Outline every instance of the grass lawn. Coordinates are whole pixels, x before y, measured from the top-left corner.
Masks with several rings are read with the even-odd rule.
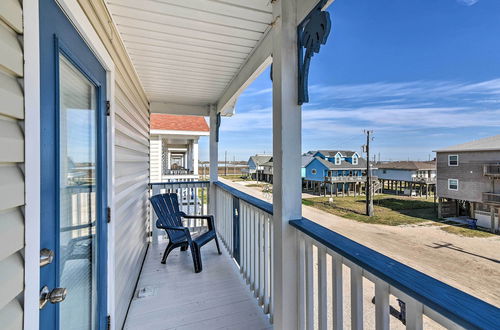
[[[400,196],[388,195],[378,195],[374,197],[374,217],[369,217],[365,215],[365,200],[364,196],[358,197],[333,197],[333,202],[329,203],[329,197],[320,197],[304,199],[302,203],[342,217],[366,223],[390,225],[394,226],[416,224],[425,222],[438,220],[432,199],[418,198],[412,198]]]
[[[255,187],[262,188],[266,186],[267,185],[269,184],[254,183],[256,184],[248,184],[244,186],[249,187]]]
[[[225,179],[230,180],[234,182],[248,181],[252,181],[252,179],[248,177],[242,177],[242,176],[238,174],[236,175],[218,175],[221,177]]]
[[[471,229],[458,225],[451,225],[447,226],[444,226],[440,228],[442,230],[446,232],[458,235],[465,237],[484,237],[482,238],[496,236],[496,235],[490,232],[480,229],[475,230]]]

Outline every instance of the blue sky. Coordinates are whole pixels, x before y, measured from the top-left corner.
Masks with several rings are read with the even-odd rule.
[[[374,129],[373,152],[384,160],[426,160],[433,155],[432,150],[442,147],[500,133],[500,0],[336,0],[329,9],[332,20],[332,29],[328,42],[312,60],[309,82],[310,103],[303,106],[302,150],[329,149],[344,149],[359,150],[364,141],[363,129]],[[252,154],[272,151],[271,81],[267,69],[241,96],[238,102],[236,116],[222,120],[219,150],[222,159],[226,150],[230,159],[246,160]],[[205,138],[201,146],[201,159],[208,159],[208,146]]]

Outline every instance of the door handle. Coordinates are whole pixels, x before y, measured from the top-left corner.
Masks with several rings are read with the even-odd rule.
[[[39,309],[43,309],[48,302],[51,302],[53,304],[59,303],[65,300],[67,293],[67,289],[65,288],[56,288],[51,291],[50,292],[48,286],[44,286],[41,291],[40,293],[39,304]]]
[[[49,249],[44,248],[40,250],[40,267],[43,267],[51,263],[53,263],[52,262],[54,258],[54,253],[53,251]]]

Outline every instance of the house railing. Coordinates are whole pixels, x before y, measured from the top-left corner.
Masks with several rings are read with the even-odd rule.
[[[163,193],[177,193],[178,195],[180,209],[187,214],[194,215],[203,215],[208,214],[208,197],[209,181],[186,181],[182,182],[168,182],[150,183],[150,196]],[[153,242],[157,243],[162,232],[156,228],[156,222],[157,218],[151,207],[151,222],[149,231],[151,234]],[[190,219],[185,221],[191,231],[196,232],[207,226],[206,221],[201,219]]]
[[[325,179],[326,182],[335,183],[354,182],[366,182],[367,178],[366,176],[326,176]],[[379,177],[373,176],[371,177],[373,181],[377,181]]]
[[[436,182],[436,178],[422,177],[412,177],[412,181],[415,182],[420,183],[435,184]]]
[[[297,231],[298,280],[297,285],[299,290],[297,302],[298,309],[299,329],[327,328],[344,329],[349,321],[352,329],[362,329],[365,321],[364,296],[371,291],[368,284],[374,286],[374,296],[375,328],[380,329],[389,329],[391,313],[394,309],[390,304],[392,296],[398,299],[401,311],[398,318],[405,324],[407,329],[424,329],[424,316],[448,328],[496,328],[500,322],[500,310],[489,304],[334,232],[309,220],[303,218],[289,222]],[[216,182],[216,224],[218,232],[227,249],[240,267],[240,271],[247,282],[265,313],[269,313],[272,318],[273,308],[272,286],[273,280],[272,238],[273,234],[272,205],[220,182]],[[350,293],[349,306],[345,305],[343,289],[349,287]],[[350,320],[344,320],[344,313],[349,310]],[[344,274],[348,274],[350,278],[345,278]],[[350,286],[343,285],[350,281]]]
[[[163,175],[188,175],[193,174],[193,171],[186,169],[164,169],[163,171]]]
[[[500,177],[500,164],[485,164],[483,167],[483,172],[485,176],[496,176]]]
[[[241,274],[246,281],[265,314],[269,314],[272,320],[273,307],[272,290],[273,263],[272,258],[272,235],[273,231],[272,212],[272,205],[220,182],[216,182],[216,225],[219,235],[230,254],[239,265]]]
[[[483,193],[483,202],[487,204],[500,204],[500,193],[493,193],[485,192],[487,193]]]

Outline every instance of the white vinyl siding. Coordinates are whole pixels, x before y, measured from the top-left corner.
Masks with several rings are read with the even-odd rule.
[[[115,251],[115,276],[114,280],[115,290],[115,310],[114,317],[116,328],[121,328],[124,323],[129,303],[133,296],[135,284],[138,278],[147,247],[147,225],[149,218],[149,194],[148,190],[149,176],[149,105],[147,99],[117,31],[109,24],[111,20],[104,5],[103,1],[77,0],[108,51],[115,65],[115,181],[114,187],[115,199],[114,219],[115,237],[114,247]]]
[[[23,76],[23,52],[22,37],[23,27],[22,6],[20,0],[0,0],[0,154],[0,298],[0,324],[2,329],[22,329],[23,319],[22,295],[24,287],[24,225],[23,206],[25,202],[24,194],[25,190],[23,169],[24,157],[24,140],[23,125],[24,115]]]

